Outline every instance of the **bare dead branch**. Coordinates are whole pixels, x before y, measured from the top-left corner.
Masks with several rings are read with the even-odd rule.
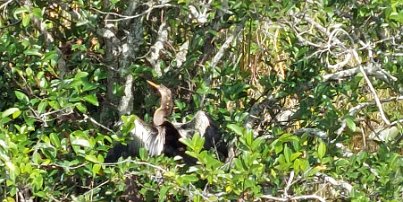
[[[196,20],[199,24],[204,24],[207,22],[208,16],[208,12],[210,9],[210,5],[211,7],[212,0],[206,0],[202,2],[200,0],[199,5],[189,5],[189,9],[190,13]],[[197,2],[196,0],[195,4]]]
[[[158,76],[162,76],[162,73],[160,61],[160,52],[163,50],[165,42],[168,40],[168,27],[167,27],[165,22],[163,22],[160,26],[158,32],[158,37],[156,41],[152,47],[150,48],[151,52],[150,57],[148,57],[148,60],[151,64],[156,72]]]
[[[177,67],[181,67],[186,60],[186,56],[188,52],[189,45],[189,41],[187,41],[183,43],[179,48],[179,50],[176,55],[175,59],[176,65]]]
[[[396,81],[398,79],[397,78],[389,74],[379,67],[379,65],[377,64],[369,63],[364,69],[367,75],[376,77],[378,79],[382,80],[386,82]],[[339,71],[334,73],[323,75],[322,77],[324,81],[345,79],[353,76],[361,72],[359,67],[354,67],[356,68],[352,68],[345,70]]]
[[[294,177],[294,172],[293,169],[290,173],[290,175],[287,182],[286,187],[284,189],[284,194],[287,198],[288,194],[288,192],[292,184]]]
[[[347,191],[347,195],[351,193],[353,186],[351,184],[341,180],[337,180],[325,174],[321,173],[317,173],[316,176],[323,179],[325,182],[329,183],[334,186],[338,186],[342,188]]]
[[[353,49],[353,54],[356,61],[360,64],[359,67],[360,70],[362,74],[363,74],[369,88],[374,98],[376,104],[380,113],[381,117],[383,120],[387,125],[390,125],[390,121],[388,119],[385,114],[380,100],[375,89],[372,84],[364,69],[365,68],[361,65],[361,61],[358,55],[358,53],[354,50]]]
[[[6,7],[7,7],[7,5],[11,3],[13,0],[8,0],[8,1],[0,5],[0,9],[2,9]]]
[[[235,29],[234,32],[229,35],[224,43],[220,48],[212,60],[211,65],[211,67],[215,67],[219,61],[220,61],[223,56],[225,52],[230,46],[234,39],[238,37],[240,33],[243,28],[243,24],[239,24]]]
[[[115,133],[114,131],[103,125],[98,122],[93,118],[85,114],[83,114],[84,118],[84,120],[88,120],[92,122],[94,124],[102,128],[103,129],[107,130],[108,132]]]
[[[128,114],[132,112],[133,108],[133,102],[134,98],[132,89],[133,87],[133,76],[130,74],[129,73],[126,77],[126,79],[124,87],[124,91],[125,95],[121,98],[120,103],[118,108],[120,116],[121,115]]]

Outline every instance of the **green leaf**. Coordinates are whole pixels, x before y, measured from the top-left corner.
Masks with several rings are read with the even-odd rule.
[[[284,156],[287,163],[291,162],[291,156],[292,152],[290,148],[289,149],[287,143],[284,147]]]
[[[61,143],[59,138],[57,134],[55,133],[51,133],[49,136],[50,140],[53,145],[55,145],[56,148],[60,148],[61,147]]]
[[[84,97],[83,99],[88,102],[96,106],[99,106],[99,103],[95,94],[92,94],[88,95],[84,96]]]
[[[189,184],[193,182],[199,181],[199,178],[197,176],[191,175],[184,175],[180,176],[180,181],[181,179],[182,183],[187,184]]]
[[[29,77],[33,75],[33,70],[31,68],[27,67],[25,71],[27,75],[28,77],[29,75]]]
[[[101,162],[100,162],[96,156],[91,154],[89,154],[85,156],[85,159],[94,163],[103,163]]]
[[[94,164],[92,169],[92,173],[94,176],[98,174],[101,169],[101,164]]]
[[[277,145],[276,143],[274,147],[275,149],[275,153],[278,154],[282,151],[283,151],[283,144],[278,142],[277,141]]]
[[[14,162],[7,161],[6,163],[5,161],[6,168],[8,168],[8,177],[13,181],[15,181],[17,174],[17,170],[16,166],[12,163]]]
[[[278,141],[282,142],[286,142],[299,141],[299,138],[298,137],[294,135],[289,133],[286,133],[284,134],[278,138]]]
[[[50,63],[55,62],[56,62],[59,57],[59,56],[56,51],[51,51],[44,53],[44,54],[42,58],[42,60],[48,62],[46,61],[50,61]],[[52,72],[56,74],[53,69],[49,69],[51,73]]]
[[[72,145],[87,147],[90,147],[90,144],[88,140],[84,139],[76,139],[72,141]]]
[[[324,141],[320,141],[317,152],[318,152],[318,158],[321,159],[323,158],[326,152],[326,147],[325,143],[322,142]]]
[[[190,147],[191,147],[192,150],[197,153],[201,153],[199,152],[203,149],[204,143],[204,138],[201,137],[200,134],[196,133],[192,138]]]
[[[32,11],[33,15],[38,18],[41,19],[42,19],[42,10],[39,8],[33,8]]]
[[[13,14],[15,19],[18,19],[18,16],[17,15],[24,13],[30,12],[29,11],[29,7],[27,6],[22,6],[24,7],[17,8],[14,12]]]
[[[296,153],[292,153],[291,158],[290,160],[293,161],[299,157],[299,155],[300,157],[302,153],[300,152],[294,152]]]
[[[300,159],[296,159],[293,164],[293,168],[295,172],[295,174],[297,174],[301,171],[302,163]]]
[[[49,102],[49,105],[55,110],[59,110],[61,108],[59,103],[56,101],[53,100]]]
[[[39,52],[39,49],[28,49],[30,50],[26,50],[24,51],[24,55],[31,56],[37,56],[42,57],[42,53]]]
[[[36,175],[33,181],[33,184],[36,189],[40,189],[42,187],[43,183],[43,179],[42,175],[38,174],[39,175]]]
[[[312,176],[319,172],[320,171],[320,167],[318,166],[315,167],[308,171],[306,175],[308,176]]]
[[[166,201],[166,195],[168,191],[170,188],[170,186],[164,186],[160,189],[159,196],[159,201],[161,202]]]
[[[107,74],[103,71],[102,72],[101,68],[99,68],[95,70],[93,74],[94,80],[97,82],[101,80],[102,79],[103,79],[107,78]]]
[[[31,17],[31,15],[25,14],[23,14],[22,17],[22,25],[25,27],[27,27],[29,24]]]
[[[18,100],[23,101],[27,103],[29,102],[29,100],[28,96],[23,93],[19,91],[15,91],[15,94]]]
[[[142,160],[146,160],[148,155],[147,156],[148,152],[144,149],[146,148],[140,148],[139,151],[139,158]]]
[[[82,71],[78,72],[77,73],[75,76],[75,80],[78,79],[84,78],[88,76],[89,74],[86,72],[80,72]]]
[[[21,113],[20,109],[16,108],[10,108],[6,110],[2,113],[2,118],[9,117],[7,116],[12,115],[13,120],[14,119],[18,117]]]
[[[76,103],[75,106],[80,112],[85,113],[87,112],[87,107],[83,104],[80,102],[78,103]]]
[[[44,112],[45,112],[46,108],[48,105],[48,101],[46,100],[44,100],[40,102],[38,106],[38,113],[40,113],[40,114]]]
[[[123,124],[121,128],[122,133],[126,134],[130,132],[130,131],[134,129],[135,125],[135,121],[138,117],[134,115],[129,115],[131,116],[123,116],[121,117]]]
[[[393,12],[389,15],[389,19],[394,20],[400,23],[403,23],[403,11],[402,9],[399,13],[395,12]]]
[[[247,146],[252,146],[253,140],[253,133],[251,132],[247,132],[245,135],[246,142]]]
[[[42,161],[42,157],[41,156],[38,152],[34,152],[32,156],[32,161],[37,164],[38,164]]]
[[[228,128],[237,134],[237,135],[242,136],[245,130],[244,128],[238,125],[234,124],[231,124],[227,125]]]
[[[347,126],[351,131],[355,132],[356,130],[356,125],[352,117],[346,117],[345,121],[346,121]]]

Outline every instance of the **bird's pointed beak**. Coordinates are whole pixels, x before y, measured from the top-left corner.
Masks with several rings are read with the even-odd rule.
[[[147,83],[153,87],[158,90],[160,87],[160,85],[154,83],[148,80],[147,79]]]

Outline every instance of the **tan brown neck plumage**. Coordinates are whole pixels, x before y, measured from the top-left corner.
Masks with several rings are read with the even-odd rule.
[[[160,106],[155,112],[153,118],[153,122],[155,126],[161,126],[165,121],[168,116],[171,115],[173,107],[173,103],[172,94],[170,90],[166,87],[163,85],[159,85],[154,83],[150,81],[146,81],[159,92],[161,97]]]

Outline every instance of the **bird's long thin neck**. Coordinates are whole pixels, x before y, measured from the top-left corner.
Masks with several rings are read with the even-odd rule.
[[[170,90],[171,89],[169,89],[163,85],[159,85],[154,83],[150,81],[147,81],[150,85],[156,89],[157,89],[160,94],[161,97],[160,102],[160,106],[155,112],[153,118],[153,122],[155,126],[159,126],[163,124],[168,116],[171,115],[173,107],[173,103],[172,94]]]

